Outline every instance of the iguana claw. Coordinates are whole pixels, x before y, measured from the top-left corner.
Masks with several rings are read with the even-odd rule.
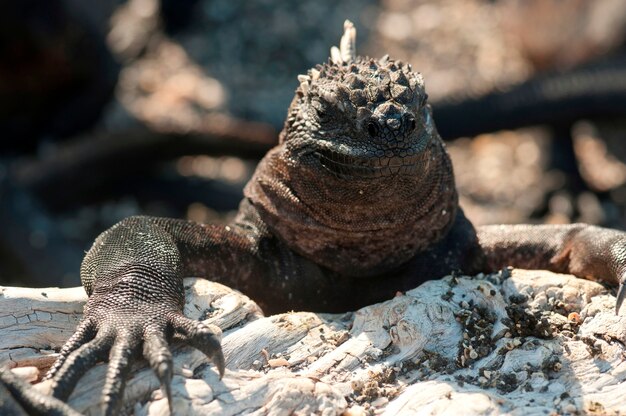
[[[616,306],[615,310],[616,314],[619,314],[620,309],[623,302],[626,297],[626,286],[624,283],[620,283],[619,286],[616,297]]]

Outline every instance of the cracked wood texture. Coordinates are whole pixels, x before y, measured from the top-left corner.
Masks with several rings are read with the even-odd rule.
[[[387,301],[344,314],[322,314],[295,312],[265,317],[253,301],[227,287],[201,279],[186,279],[185,315],[222,327],[227,370],[222,381],[201,352],[189,347],[174,347],[173,407],[176,415],[294,414],[352,415],[379,414],[515,414],[556,413],[622,414],[626,412],[626,347],[626,314],[614,315],[615,297],[601,285],[567,275],[515,269],[489,275],[453,277],[431,281]],[[50,366],[58,349],[72,333],[80,317],[86,297],[82,289],[32,289],[4,287],[0,301],[0,359],[20,375],[34,382]],[[125,410],[136,415],[167,415],[168,406],[153,372],[144,363],[135,367],[125,393]],[[97,397],[104,381],[105,365],[99,365],[88,372],[70,398],[69,404],[84,414],[98,414]],[[45,381],[36,385],[45,393],[47,386]]]

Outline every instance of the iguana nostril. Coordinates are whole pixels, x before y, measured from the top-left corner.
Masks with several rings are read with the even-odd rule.
[[[416,124],[416,120],[413,118],[411,118],[409,122],[409,132],[411,132],[415,130],[417,126]]]
[[[372,121],[369,121],[367,125],[367,129],[368,133],[371,137],[375,137],[378,133],[378,127],[376,123]]]

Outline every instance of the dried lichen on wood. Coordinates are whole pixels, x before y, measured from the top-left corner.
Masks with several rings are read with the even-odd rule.
[[[201,353],[189,347],[176,347],[174,352],[176,372],[172,383],[174,408],[178,414],[238,414],[246,411],[261,414],[367,414],[373,411],[384,414],[411,414],[418,411],[436,414],[447,412],[468,414],[557,412],[606,414],[626,412],[626,362],[626,316],[614,315],[614,298],[605,287],[589,281],[543,271],[506,270],[498,274],[456,277],[452,276],[430,282],[387,301],[349,313],[336,315],[296,312],[266,317],[250,299],[221,285],[201,279],[187,279],[185,315],[219,325],[224,331],[223,346],[228,368],[222,381]],[[86,299],[82,289],[41,289],[3,288],[0,300],[0,360],[12,367],[21,367],[24,374],[34,379],[32,367],[45,371],[65,339],[71,335]],[[167,415],[168,405],[160,391],[158,381],[146,364],[135,369],[124,396],[128,409],[139,415]],[[102,364],[88,371],[68,403],[85,414],[97,413],[94,391],[101,390],[106,367]],[[45,392],[46,382],[37,385]]]

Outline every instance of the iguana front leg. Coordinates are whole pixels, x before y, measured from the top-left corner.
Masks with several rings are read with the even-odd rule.
[[[626,296],[625,284],[626,276],[626,233],[620,231],[584,224],[571,224],[569,225],[493,225],[477,227],[477,233],[481,252],[484,256],[481,263],[485,270],[496,270],[508,266],[531,269],[546,269],[556,272],[572,274],[584,278],[604,282],[618,287],[616,308],[618,312]]]
[[[194,346],[210,357],[222,376],[224,369],[224,359],[220,348],[220,329],[186,318],[182,313],[184,298],[182,280],[184,276],[197,275],[226,278],[235,288],[254,284],[253,274],[263,274],[263,264],[255,255],[256,242],[249,231],[245,238],[238,226],[226,227],[203,225],[181,220],[145,217],[134,217],[124,220],[99,236],[85,257],[81,270],[82,282],[89,296],[83,319],[76,332],[62,348],[60,357],[47,375],[52,379],[52,395],[65,401],[84,373],[97,362],[108,358],[109,364],[102,396],[104,414],[115,414],[120,408],[127,375],[134,359],[143,354],[156,373],[171,404],[170,381],[172,377],[172,357],[168,347],[168,342],[174,338]]]

